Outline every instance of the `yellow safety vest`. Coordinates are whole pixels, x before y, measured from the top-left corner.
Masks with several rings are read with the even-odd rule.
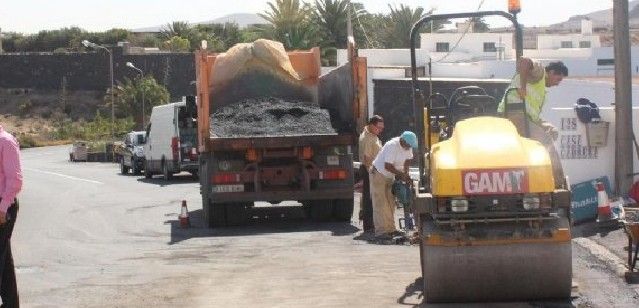
[[[543,77],[538,81],[534,83],[528,83],[526,89],[526,112],[530,120],[535,123],[540,123],[541,121],[540,115],[545,102],[546,90],[545,80],[546,76],[545,71]],[[518,103],[522,102],[516,90],[513,90],[503,97],[498,108],[498,112],[503,112],[506,99],[509,104]],[[520,88],[520,76],[518,73],[513,79],[509,87],[510,88]]]

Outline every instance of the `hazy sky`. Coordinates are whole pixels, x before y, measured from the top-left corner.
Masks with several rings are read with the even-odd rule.
[[[195,22],[209,20],[232,13],[261,12],[267,8],[267,0],[113,0],[0,0],[0,27],[3,31],[14,31],[28,33],[71,26],[76,26],[93,31],[100,31],[116,27],[128,29],[162,25],[172,21],[186,21]],[[520,20],[525,26],[544,25],[564,21],[573,15],[587,13],[598,10],[612,8],[613,0],[521,0],[522,6]],[[387,12],[389,3],[395,5],[404,3],[411,6],[436,7],[438,13],[475,11],[481,0],[360,0],[370,12]],[[484,0],[482,10],[507,10],[507,0]]]

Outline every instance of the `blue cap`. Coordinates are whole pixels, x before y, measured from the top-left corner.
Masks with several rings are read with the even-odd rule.
[[[409,131],[404,131],[400,137],[402,139],[411,146],[411,147],[416,149],[418,147],[418,143],[416,135],[413,132]]]

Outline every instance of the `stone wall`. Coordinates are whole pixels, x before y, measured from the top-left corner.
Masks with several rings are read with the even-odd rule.
[[[0,54],[0,88],[11,89],[62,90],[63,79],[66,79],[66,89],[72,91],[76,90],[85,91],[98,91],[105,92],[110,87],[109,64],[109,54],[103,50],[84,53],[10,53]],[[126,77],[131,78],[136,77],[138,73],[133,69],[126,67],[126,62],[132,62],[147,75],[153,75],[159,83],[167,87],[171,95],[172,100],[179,100],[182,96],[195,94],[195,87],[192,83],[195,79],[194,57],[192,53],[129,54],[123,53],[123,48],[113,48],[114,80],[122,80]]]

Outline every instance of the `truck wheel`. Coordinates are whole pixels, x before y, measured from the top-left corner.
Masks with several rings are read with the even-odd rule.
[[[124,163],[124,159],[123,156],[120,160],[120,168],[121,174],[125,175],[128,174],[129,169]]]
[[[169,171],[168,164],[164,161],[162,161],[162,171],[163,179],[166,181],[168,181],[172,179],[173,174]]]
[[[304,205],[306,211],[307,217],[316,222],[322,222],[329,221],[332,216],[332,210],[333,208],[331,200],[320,200],[318,201],[313,201],[308,203]]]
[[[226,226],[239,226],[245,224],[247,219],[246,214],[247,212],[244,203],[225,203],[226,221]]]
[[[138,165],[138,159],[135,157],[133,157],[132,160],[132,167],[131,165],[132,173],[135,175],[140,175],[141,173],[141,171]]]
[[[226,226],[226,216],[225,218],[226,207],[224,204],[220,203],[209,202],[204,212],[205,216],[205,220],[208,224],[208,228],[218,228]]]
[[[146,160],[145,163],[144,170],[145,178],[147,179],[151,179],[153,175],[149,168],[148,162]]]
[[[352,197],[348,199],[339,199],[333,200],[333,216],[337,221],[350,222],[352,218],[354,206],[354,201]]]

